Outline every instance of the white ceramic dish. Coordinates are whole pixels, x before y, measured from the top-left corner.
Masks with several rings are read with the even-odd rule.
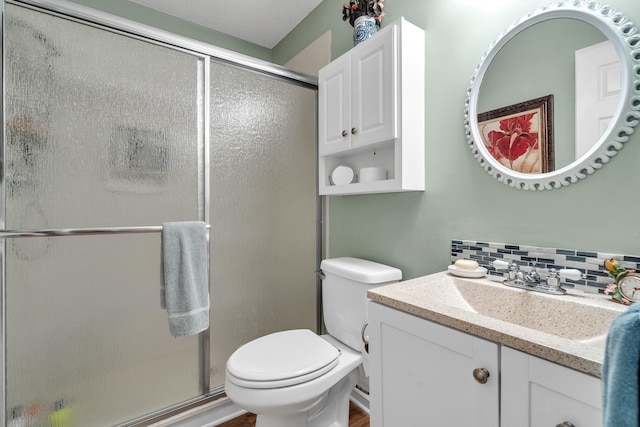
[[[473,270],[467,270],[458,268],[454,265],[448,265],[448,269],[450,273],[456,276],[468,278],[480,278],[485,276],[488,270],[484,267],[479,267]]]
[[[330,184],[338,186],[339,185],[345,185],[353,183],[356,181],[356,176],[352,168],[346,166],[340,165],[333,170],[330,175]]]

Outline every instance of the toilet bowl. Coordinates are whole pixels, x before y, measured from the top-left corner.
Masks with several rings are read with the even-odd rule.
[[[366,291],[373,287],[396,282],[401,278],[400,270],[380,264],[354,258],[337,258],[323,261],[321,267],[323,274],[323,312],[329,335],[318,335],[308,329],[301,329],[278,332],[261,337],[242,346],[229,357],[226,367],[225,391],[228,397],[240,407],[257,415],[256,427],[348,427],[349,397],[360,376],[359,369],[367,355],[361,352],[362,344],[361,330],[366,321]]]
[[[259,421],[255,427],[299,427],[304,426],[315,427],[328,426],[339,418],[348,419],[348,398],[359,377],[359,367],[362,362],[362,355],[328,335],[319,336],[308,330],[295,330],[278,333],[286,337],[290,334],[293,341],[300,339],[298,332],[304,332],[336,350],[337,356],[324,367],[295,377],[283,373],[283,380],[253,381],[233,376],[228,367],[225,387],[226,393],[234,403],[250,412],[258,414]],[[311,346],[308,356],[315,359],[313,351],[317,347]],[[265,346],[269,344],[271,336],[263,337]],[[271,348],[274,356],[283,349]],[[321,365],[316,357],[316,366]],[[334,424],[339,427],[348,424]],[[307,345],[311,340],[305,340]],[[338,403],[343,402],[342,408]]]

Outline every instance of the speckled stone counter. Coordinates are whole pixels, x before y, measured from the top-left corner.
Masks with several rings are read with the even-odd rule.
[[[600,378],[607,332],[614,318],[626,310],[626,306],[611,302],[607,296],[568,291],[567,295],[557,296],[507,287],[501,283],[485,278],[475,278],[471,279],[455,277],[446,271],[373,289],[367,293],[371,300],[396,309],[524,352]]]

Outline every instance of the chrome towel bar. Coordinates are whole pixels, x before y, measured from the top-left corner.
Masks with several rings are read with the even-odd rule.
[[[0,239],[5,238],[47,237],[77,236],[90,235],[128,234],[150,233],[161,232],[163,228],[162,226],[132,226],[130,227],[114,227],[92,228],[78,228],[56,229],[26,230],[0,230]],[[207,224],[205,228],[210,229],[211,225]]]

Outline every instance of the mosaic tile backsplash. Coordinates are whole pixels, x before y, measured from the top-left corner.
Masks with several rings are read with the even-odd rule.
[[[586,274],[586,279],[580,280],[562,279],[563,286],[575,288],[586,292],[602,293],[608,284],[613,283],[613,279],[609,277],[603,264],[605,259],[614,258],[625,268],[640,271],[640,256],[627,255],[559,248],[549,248],[521,245],[463,240],[452,240],[451,249],[451,259],[452,263],[459,259],[471,259],[487,269],[492,278],[499,278],[503,276],[504,270],[498,271],[490,264],[497,259],[514,262],[522,267],[535,265],[542,277],[546,277],[545,269],[554,268],[558,270],[564,268],[577,269]]]

